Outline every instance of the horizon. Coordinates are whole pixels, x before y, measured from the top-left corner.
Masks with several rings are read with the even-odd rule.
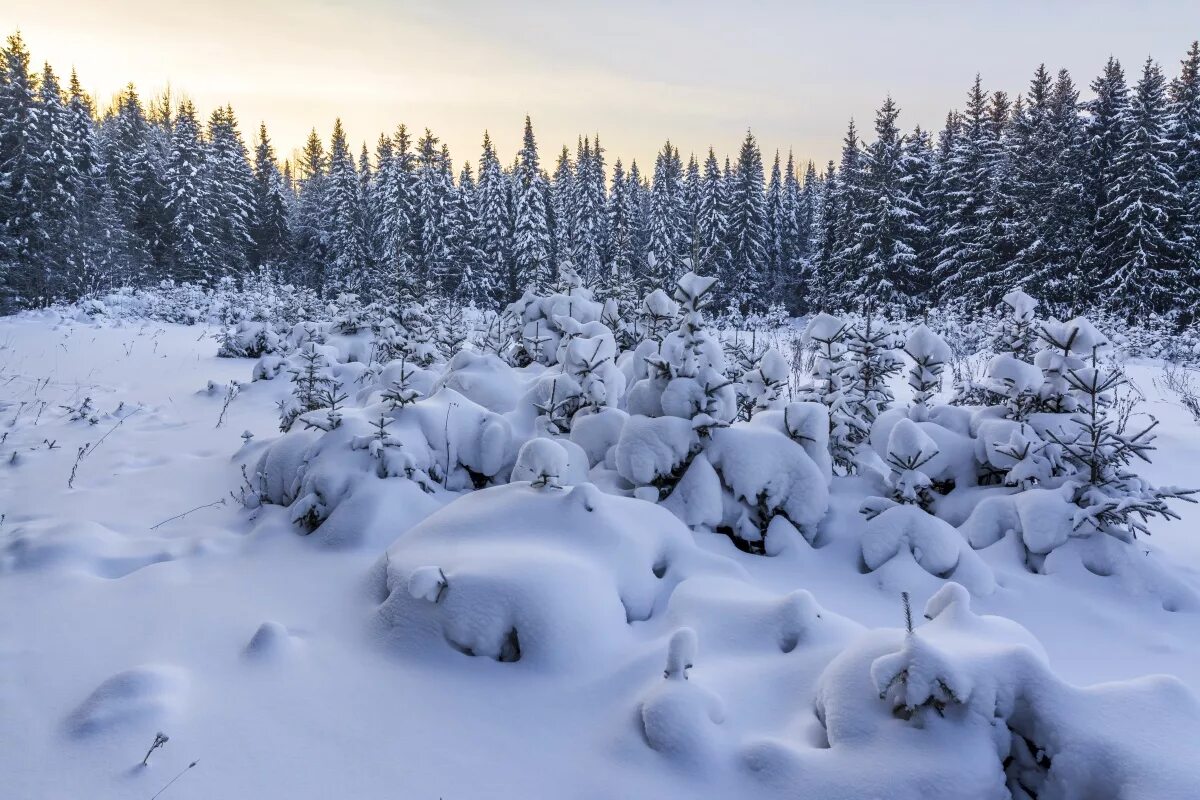
[[[600,135],[609,168],[619,158],[648,170],[666,139],[701,161],[710,146],[721,156],[734,155],[747,128],[753,131],[769,166],[775,152],[794,154],[799,170],[810,159],[820,168],[837,157],[850,119],[865,134],[886,95],[901,108],[901,130],[940,130],[947,111],[960,108],[977,71],[986,90],[1022,94],[1038,64],[1069,70],[1084,99],[1110,53],[1122,62],[1128,76],[1149,55],[1171,76],[1200,28],[1200,10],[1185,3],[1159,2],[1133,16],[1108,3],[1088,8],[1089,36],[1057,41],[1075,30],[1069,9],[1036,9],[1042,25],[1016,45],[1003,26],[978,48],[952,34],[985,22],[998,22],[995,2],[967,10],[952,8],[939,20],[944,37],[932,37],[925,18],[915,21],[924,37],[904,34],[914,21],[900,9],[880,8],[853,33],[858,53],[833,36],[817,42],[805,34],[830,22],[856,17],[857,9],[790,8],[767,2],[755,10],[780,23],[770,29],[747,24],[763,45],[751,63],[737,56],[758,43],[736,30],[716,30],[703,2],[694,15],[671,14],[672,3],[599,15],[579,11],[594,28],[565,43],[557,19],[532,23],[545,29],[536,49],[526,42],[539,32],[509,27],[531,18],[470,2],[448,2],[436,8],[384,8],[366,0],[306,0],[298,4],[271,0],[243,10],[240,27],[214,31],[212,19],[180,20],[186,9],[162,9],[145,0],[123,0],[100,9],[74,0],[52,11],[28,0],[0,14],[7,34],[19,28],[38,70],[47,60],[64,81],[74,67],[83,86],[103,108],[130,82],[145,102],[169,87],[175,96],[192,100],[203,115],[231,103],[248,145],[264,122],[280,160],[294,160],[311,128],[326,142],[339,117],[356,152],[402,123],[416,133],[428,127],[448,146],[456,164],[477,163],[484,130],[488,130],[503,162],[518,151],[524,115],[530,115],[547,170],[563,145],[572,149],[578,137]],[[718,36],[720,57],[704,59],[686,46],[703,34]],[[637,43],[624,66],[600,45],[625,37]],[[665,55],[645,52],[665,23],[678,27]],[[304,58],[331,41],[338,63],[325,69]],[[788,53],[770,47],[797,29],[804,45]],[[170,36],[177,38],[168,53],[133,45]],[[834,80],[820,83],[807,77],[813,65],[826,65]],[[452,56],[419,73],[441,51]],[[388,43],[406,41],[400,52],[389,52]],[[476,70],[486,64],[497,67],[482,78]],[[544,4],[526,1],[521,10],[544,8]],[[1169,13],[1173,26],[1156,24]],[[461,25],[468,7],[473,24]],[[630,21],[617,31],[615,19]]]

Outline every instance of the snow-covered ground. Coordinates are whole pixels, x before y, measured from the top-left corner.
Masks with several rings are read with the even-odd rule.
[[[869,572],[863,564],[862,478],[835,479],[817,548],[795,536],[773,557],[743,553],[725,536],[690,531],[663,507],[578,485],[552,490],[519,483],[457,495],[404,482],[361,493],[325,535],[303,536],[283,505],[248,510],[233,499],[277,428],[285,380],[249,383],[253,359],[218,359],[215,330],[150,322],[96,325],[47,314],[0,319],[0,795],[13,798],[149,798],[194,761],[163,798],[244,798],[1008,797],[991,744],[1001,706],[1055,750],[1060,781],[1041,797],[1195,797],[1200,715],[1200,506],[1175,503],[1181,521],[1152,521],[1153,538],[1137,540],[1148,567],[1103,575],[1074,558],[1047,559],[1046,575],[1024,570],[1001,544],[974,554],[997,586],[968,598],[907,558]],[[1140,469],[1156,483],[1200,486],[1200,426],[1155,385],[1159,364],[1139,361],[1128,368],[1161,423],[1155,462]],[[919,706],[947,686],[964,707],[911,724],[878,695],[890,672],[906,674],[906,705]],[[519,662],[493,627],[498,616],[521,630]],[[905,638],[900,590],[912,591],[913,612],[923,636]],[[522,456],[534,476],[555,453]],[[170,740],[140,765],[158,730]],[[224,408],[227,387],[232,380],[248,383]],[[87,397],[95,420],[71,419]]]

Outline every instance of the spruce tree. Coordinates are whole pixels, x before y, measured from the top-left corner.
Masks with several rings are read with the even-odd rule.
[[[287,193],[290,189],[285,185],[265,123],[260,125],[255,151],[253,174],[252,212],[249,229],[253,245],[250,251],[250,265],[256,268],[266,266],[278,268],[284,265],[290,257],[290,234],[287,217],[288,209]]]
[[[489,135],[485,130],[480,163],[475,205],[477,213],[475,241],[479,250],[481,278],[489,293],[489,298],[492,303],[505,299],[505,288],[510,270],[511,222],[508,201],[509,182],[502,169]]]
[[[166,208],[171,224],[171,242],[174,254],[172,275],[177,281],[201,282],[218,274],[216,217],[222,208],[209,200],[214,193],[207,183],[211,176],[205,165],[205,155],[200,126],[193,103],[185,99],[180,103],[173,126],[171,146],[166,175]]]
[[[400,125],[382,151],[387,157],[379,166],[376,179],[377,255],[377,277],[374,282],[379,296],[398,303],[412,300],[416,291],[414,278],[420,235],[416,171],[416,160],[406,125]]]
[[[213,246],[218,268],[222,275],[240,276],[246,272],[253,243],[250,231],[253,211],[254,180],[247,153],[232,107],[228,106],[214,110],[209,120],[205,162],[206,187],[210,194],[209,200],[215,209]]]
[[[1110,201],[1099,212],[1104,225],[1099,231],[1097,247],[1106,271],[1097,276],[1100,291],[1113,293],[1118,306],[1130,319],[1145,322],[1152,313],[1164,313],[1185,289],[1186,256],[1180,233],[1184,217],[1184,204],[1175,175],[1173,146],[1168,136],[1170,117],[1165,80],[1158,65],[1148,58],[1130,104],[1128,129],[1113,164],[1113,181],[1108,190]]]
[[[1191,311],[1200,301],[1200,41],[1194,41],[1182,63],[1181,74],[1172,82],[1170,93],[1174,123],[1170,135],[1176,158],[1175,162],[1176,176],[1183,206],[1183,218],[1181,226],[1181,236],[1189,251],[1188,261],[1184,268],[1183,284],[1187,287],[1181,305],[1185,310],[1185,323],[1195,319],[1195,312]]]
[[[327,296],[334,297],[341,292],[362,293],[365,287],[364,280],[369,273],[370,265],[367,234],[360,197],[358,173],[340,118],[335,121],[330,147],[328,181],[325,201],[329,220],[329,261],[324,290]]]
[[[833,279],[838,253],[838,233],[841,226],[841,186],[834,162],[830,160],[827,165],[825,175],[821,183],[821,191],[817,205],[817,215],[814,221],[813,274],[810,282],[811,310],[830,310],[835,303]]]
[[[779,291],[784,271],[785,247],[788,225],[786,218],[789,212],[786,201],[780,155],[776,150],[771,171],[766,185],[765,204],[766,242],[765,285],[775,298],[780,297]]]
[[[862,150],[855,121],[851,119],[844,137],[838,169],[837,194],[835,201],[837,208],[833,247],[828,264],[828,284],[831,290],[836,287],[829,299],[836,309],[843,310],[853,307],[855,303],[848,290],[848,284],[855,280],[860,266],[859,249],[857,235],[862,223],[864,200],[864,180]]]
[[[326,271],[330,250],[330,220],[327,213],[329,188],[328,161],[323,144],[314,128],[310,133],[297,166],[298,197],[291,226],[295,239],[296,260],[293,279],[320,292],[326,281]]]
[[[67,110],[70,145],[79,182],[74,239],[68,258],[73,283],[72,298],[96,290],[106,283],[111,286],[116,277],[117,259],[124,247],[125,234],[116,213],[109,184],[104,174],[97,143],[94,108],[90,98],[83,91],[74,69],[71,75]]]
[[[942,233],[943,244],[935,271],[936,292],[942,300],[962,298],[974,307],[994,306],[985,299],[1002,289],[995,251],[995,219],[992,214],[999,144],[995,125],[989,113],[988,100],[978,75],[968,96],[968,101],[947,162],[943,165],[945,186],[945,227]]]
[[[723,298],[733,287],[729,284],[731,259],[728,248],[728,221],[725,214],[726,210],[723,176],[714,152],[711,147],[705,160],[704,171],[699,192],[699,203],[696,222],[696,261],[693,268],[700,274],[718,276],[718,290]]]
[[[117,280],[124,285],[139,285],[165,277],[165,268],[170,256],[166,238],[169,228],[164,194],[163,167],[156,133],[147,119],[135,87],[130,83],[118,100],[115,111],[103,126],[106,173],[113,192],[113,201],[127,235],[125,252],[120,257],[121,272]]]
[[[35,304],[43,300],[48,279],[35,265],[38,208],[32,178],[35,173],[36,145],[32,138],[35,109],[33,80],[29,70],[29,54],[19,32],[8,37],[6,45],[0,53],[0,182],[0,272],[3,283],[0,289],[0,313],[9,313],[22,306]]]
[[[1119,61],[1110,57],[1101,75],[1093,81],[1090,87],[1095,97],[1084,106],[1090,116],[1085,126],[1086,150],[1084,180],[1085,206],[1083,211],[1089,221],[1088,246],[1083,255],[1086,285],[1089,289],[1103,282],[1111,272],[1111,265],[1100,242],[1102,231],[1115,225],[1116,221],[1108,215],[1117,209],[1110,205],[1110,191],[1116,181],[1115,164],[1129,127],[1129,97],[1123,69]]]
[[[63,299],[69,296],[71,282],[67,267],[72,246],[76,243],[76,229],[81,182],[71,148],[69,119],[57,77],[47,62],[43,69],[33,121],[32,139],[36,160],[30,178],[38,214],[38,222],[32,247],[35,254],[34,269],[45,281],[44,297],[48,299]]]
[[[552,259],[556,275],[566,270],[574,270],[575,223],[576,219],[576,190],[574,168],[568,148],[564,145],[559,156],[550,189],[549,219],[552,232]],[[582,139],[579,147],[582,156]]]
[[[930,204],[935,173],[935,156],[928,133],[918,126],[903,141],[900,170],[903,190],[912,217],[909,221],[909,243],[913,251],[912,267],[903,290],[908,299],[910,313],[923,312],[929,308],[932,277],[938,246],[936,236],[936,216]]]
[[[551,285],[554,275],[551,259],[551,244],[546,201],[546,182],[540,166],[536,143],[530,118],[526,116],[523,142],[514,172],[516,201],[515,218],[513,228],[513,264],[506,281],[507,296],[515,300],[527,286],[545,290]]]
[[[729,225],[731,268],[732,273],[739,276],[738,293],[734,300],[741,313],[764,312],[768,304],[763,292],[769,289],[767,268],[768,248],[763,166],[760,149],[752,133],[748,130],[741,146],[729,194]]]
[[[574,247],[572,259],[585,285],[592,285],[600,278],[607,240],[606,199],[603,156],[598,137],[593,142],[585,137],[576,161],[573,229],[574,233]]]
[[[907,307],[910,301],[910,288],[916,283],[916,239],[925,232],[921,227],[921,213],[907,189],[903,172],[904,142],[896,123],[899,110],[889,95],[876,114],[875,129],[876,138],[862,154],[863,186],[857,242],[859,267],[847,287],[851,297],[858,298],[868,316],[877,311],[890,312]]]
[[[665,289],[673,285],[678,277],[683,274],[683,264],[680,256],[683,221],[683,201],[682,168],[677,149],[667,140],[656,159],[647,223],[649,241],[647,253],[647,283],[644,288],[649,292],[657,288]]]

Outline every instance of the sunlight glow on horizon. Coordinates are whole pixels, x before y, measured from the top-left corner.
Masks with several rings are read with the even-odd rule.
[[[988,88],[1021,93],[1038,62],[1067,67],[1083,93],[1110,53],[1122,59],[1130,78],[1149,53],[1173,76],[1190,41],[1200,35],[1200,4],[1160,1],[1134,10],[1116,3],[1061,4],[1051,8],[1032,2],[974,4],[857,2],[840,4],[679,2],[590,4],[451,0],[429,4],[375,0],[264,0],[244,4],[215,0],[199,8],[145,0],[118,0],[102,5],[86,0],[9,0],[0,15],[4,35],[20,28],[37,67],[48,60],[64,81],[72,66],[103,107],[130,81],[147,101],[170,83],[173,93],[191,98],[205,115],[217,106],[232,103],[249,146],[263,120],[281,158],[291,158],[313,127],[326,143],[336,117],[341,117],[356,151],[403,122],[416,134],[428,127],[449,146],[456,165],[477,161],[484,129],[488,129],[505,164],[519,147],[523,117],[531,114],[543,164],[549,171],[564,142],[574,151],[577,136],[599,134],[609,164],[636,158],[645,174],[665,139],[701,159],[709,146],[732,157],[748,126],[759,140],[769,170],[773,152],[794,150],[798,163],[836,159],[850,117],[868,139],[875,109],[890,91],[902,110],[901,126],[939,129],[949,108],[959,107],[977,70]]]

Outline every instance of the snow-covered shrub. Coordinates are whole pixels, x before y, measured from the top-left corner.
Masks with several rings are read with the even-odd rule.
[[[290,397],[280,402],[280,431],[288,432],[301,415],[334,404],[330,402],[340,397],[344,399],[331,372],[332,349],[309,342],[295,355],[296,365],[289,370],[292,384],[292,393]]]
[[[684,627],[676,631],[669,640],[664,680],[656,684],[640,703],[639,718],[644,739],[651,748],[689,769],[703,769],[714,762],[720,751],[720,744],[712,729],[725,721],[724,703],[714,693],[688,680],[688,672],[696,660],[697,638],[693,629]]]
[[[915,505],[928,512],[932,504],[931,478],[921,469],[940,454],[939,445],[916,423],[906,418],[897,421],[889,434],[885,461],[890,470],[888,478],[890,494],[885,503],[876,502],[881,498],[870,498],[861,510],[870,519],[892,504]]]
[[[271,321],[242,320],[232,329],[226,331],[222,337],[217,356],[235,358],[241,357],[258,358],[264,355],[280,353],[284,346],[284,340],[274,329]]]
[[[660,618],[675,588],[695,576],[741,576],[734,563],[701,550],[685,527],[668,512],[637,500],[607,495],[588,482],[560,491],[548,491],[519,483],[469,493],[401,535],[375,569],[385,599],[379,609],[380,619],[396,639],[507,662],[521,660],[548,668],[567,670],[592,669],[626,652],[634,637],[632,624]],[[426,576],[430,564],[438,567],[448,587],[434,603]]]
[[[913,362],[907,377],[907,382],[913,393],[909,414],[914,421],[925,421],[929,414],[929,402],[940,389],[942,373],[952,357],[951,351],[945,340],[923,324],[919,324],[909,332],[903,350]]]
[[[1173,498],[1196,502],[1191,496],[1196,491],[1172,487],[1156,487],[1128,468],[1134,458],[1149,462],[1148,452],[1153,449],[1154,431],[1158,423],[1154,420],[1132,432],[1123,426],[1121,419],[1111,413],[1111,393],[1127,380],[1122,373],[1105,369],[1100,365],[1094,347],[1090,366],[1068,366],[1065,358],[1059,366],[1065,370],[1059,376],[1073,396],[1072,404],[1078,409],[1067,426],[1045,432],[1062,449],[1065,459],[1074,466],[1076,474],[1067,484],[1073,489],[1073,501],[1079,508],[1072,527],[1077,533],[1097,532],[1111,535],[1123,541],[1130,541],[1139,533],[1150,534],[1146,523],[1151,517],[1178,518],[1165,502]]]
[[[574,274],[565,274],[561,290],[542,297],[530,289],[519,299],[508,306],[505,313],[513,320],[514,326],[512,331],[513,345],[505,351],[516,367],[532,363],[551,365],[558,363],[559,345],[565,334],[564,323],[572,328],[573,336],[581,331],[565,320],[569,320],[582,326],[594,323],[604,330],[609,330],[600,321],[605,306],[595,300],[592,291],[584,287]],[[599,329],[583,328],[587,335],[599,333]]]
[[[1031,362],[1034,356],[1039,335],[1036,313],[1038,302],[1019,288],[1004,294],[1003,303],[1007,308],[1007,315],[1001,318],[993,342],[993,350],[997,353],[1009,353],[1020,361]]]
[[[1013,353],[1005,352],[993,356],[988,363],[983,384],[987,391],[999,398],[1006,410],[1005,416],[1013,420],[1024,421],[1033,413],[1041,408],[1043,403],[1041,392],[1045,379],[1041,370],[1034,365],[1018,358]]]
[[[812,383],[801,393],[804,398],[822,403],[828,409],[829,427],[828,441],[834,466],[847,475],[854,469],[854,451],[868,429],[852,408],[846,390],[846,382],[852,367],[846,342],[849,327],[842,319],[821,312],[810,320],[803,333],[802,342],[813,354]]]
[[[535,438],[526,442],[520,449],[511,477],[511,481],[525,481],[536,487],[561,488],[567,475],[568,463],[568,454],[560,444],[549,438]]]
[[[925,732],[944,731],[954,735],[959,753],[992,750],[992,790],[984,797],[1006,791],[1013,797],[1109,798],[1185,796],[1194,777],[1162,756],[1182,737],[1200,736],[1200,702],[1176,679],[1162,676],[1081,689],[1065,683],[1050,669],[1045,650],[1029,632],[1010,620],[973,613],[969,593],[953,582],[934,595],[925,607],[926,623],[905,636],[898,649],[861,648],[859,657],[839,664],[839,669],[860,667],[868,659],[872,684],[894,715]],[[827,723],[833,748],[838,737],[827,721],[847,714],[855,701],[839,696],[838,669],[832,669],[822,676],[823,691],[818,699],[818,713]],[[883,720],[868,713],[858,718],[862,726],[879,729]]]
[[[882,511],[868,521],[861,543],[862,564],[868,572],[882,571],[890,573],[887,581],[908,587],[914,577],[921,578],[920,572],[915,575],[911,573],[913,561],[927,575],[924,579],[927,584],[930,576],[945,580],[952,578],[967,586],[977,595],[987,595],[994,591],[996,584],[991,570],[971,548],[966,540],[953,526],[913,505],[895,505]]]
[[[1041,391],[1041,405],[1044,410],[1059,413],[1072,413],[1079,407],[1068,376],[1071,371],[1083,368],[1100,352],[1108,348],[1107,339],[1085,318],[1076,318],[1064,323],[1052,318],[1039,324],[1039,340],[1040,348],[1035,357],[1035,364],[1044,374],[1044,384]]]
[[[743,372],[740,377],[739,386],[739,417],[745,420],[764,410],[782,408],[787,402],[786,392],[790,371],[789,365],[780,353],[774,348],[768,348],[759,359],[757,365]]]
[[[895,398],[889,383],[893,376],[898,374],[903,365],[896,351],[897,337],[889,322],[867,315],[859,323],[848,328],[845,340],[850,356],[850,365],[845,374],[845,394],[850,411],[863,424],[858,433],[859,440],[866,438],[866,434],[880,413],[890,407]]]
[[[725,373],[724,350],[704,325],[703,311],[715,281],[689,273],[681,278],[675,292],[681,313],[675,330],[663,337],[660,347],[638,347],[633,359],[645,351],[645,376],[635,381],[628,394],[627,407],[630,414],[615,448],[614,465],[619,476],[631,486],[637,496],[661,502],[688,525],[726,533],[741,549],[757,553],[775,553],[788,536],[783,532],[773,540],[767,535],[771,530],[799,532],[812,539],[828,505],[828,477],[780,423],[733,423],[737,410],[734,390]],[[783,358],[764,358],[764,403],[777,406],[787,368]],[[797,412],[797,425],[813,417]],[[637,375],[642,371],[633,364],[630,374]]]

